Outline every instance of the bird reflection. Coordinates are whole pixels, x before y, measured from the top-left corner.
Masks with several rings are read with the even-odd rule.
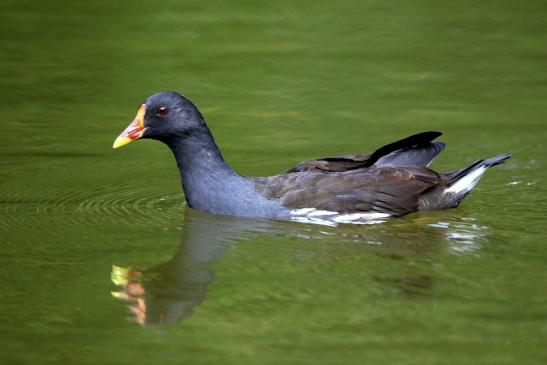
[[[204,300],[207,294],[207,287],[214,281],[213,264],[221,259],[232,243],[242,240],[248,240],[263,234],[275,236],[296,237],[308,240],[328,240],[329,245],[318,245],[318,249],[328,251],[326,255],[336,255],[336,248],[329,242],[350,243],[363,243],[365,247],[381,247],[374,252],[384,260],[404,260],[410,255],[422,255],[442,251],[451,254],[460,254],[479,249],[480,242],[486,236],[486,228],[476,224],[472,218],[442,213],[438,216],[430,214],[416,215],[406,219],[396,219],[386,223],[366,226],[344,225],[333,227],[285,222],[246,219],[209,214],[187,209],[180,245],[172,259],[167,262],[145,270],[140,270],[129,267],[113,266],[111,281],[120,288],[111,294],[117,299],[128,302],[133,320],[142,325],[159,323],[164,324],[175,323],[191,315],[194,308]],[[395,288],[406,297],[414,299],[429,296],[436,279],[429,274],[430,270],[423,268],[425,272],[397,273],[382,272],[372,276],[372,281],[388,290]]]
[[[173,258],[167,262],[153,268],[142,271],[127,267],[113,266],[111,279],[114,284],[120,287],[121,291],[111,293],[115,298],[131,302],[129,308],[137,322],[142,325],[153,323],[173,323],[183,319],[191,314],[194,307],[203,301],[206,296],[207,287],[214,279],[214,274],[211,267],[223,254],[229,247],[232,242],[236,241],[248,231],[262,231],[267,229],[268,223],[263,221],[210,214],[188,209],[185,214],[185,219],[181,242]]]

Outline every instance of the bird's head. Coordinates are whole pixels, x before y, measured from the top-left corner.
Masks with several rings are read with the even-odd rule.
[[[113,145],[113,148],[118,148],[140,138],[147,138],[159,140],[165,142],[169,139],[178,136],[185,136],[190,135],[194,131],[202,129],[205,125],[202,115],[192,101],[185,97],[175,92],[159,92],[147,98],[140,107],[135,118],[123,132],[118,136]]]

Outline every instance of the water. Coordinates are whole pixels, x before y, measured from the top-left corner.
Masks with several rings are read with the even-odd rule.
[[[547,92],[545,5],[542,1],[481,3],[466,1],[440,5],[430,0],[395,5],[381,1],[325,3],[183,2],[43,2],[3,1],[1,76],[0,325],[0,363],[265,364],[272,363],[475,364],[544,364],[547,356],[546,138]],[[186,208],[173,158],[162,144],[143,140],[117,151],[110,148],[115,137],[131,121],[144,97],[167,88],[185,93],[198,103],[225,155],[234,168],[247,175],[272,175],[308,158],[348,152],[364,152],[421,130],[442,130],[448,147],[433,165],[443,171],[503,152],[512,152],[515,158],[489,171],[460,208],[451,211],[419,213],[373,225],[332,227],[302,223],[246,220],[208,215]]]

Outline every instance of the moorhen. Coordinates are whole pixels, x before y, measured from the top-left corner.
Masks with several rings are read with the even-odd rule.
[[[446,209],[456,207],[477,183],[488,168],[499,164],[510,158],[511,154],[501,154],[491,158],[479,160],[465,168],[443,173],[436,172],[427,167],[446,145],[441,142],[432,142],[441,132],[425,132],[416,134],[387,145],[367,154],[343,155],[306,161],[278,175],[265,177],[246,177],[234,172],[225,161],[202,115],[194,103],[187,98],[175,92],[161,92],[148,97],[141,106],[134,120],[115,140],[113,147],[117,148],[141,138],[155,139],[165,143],[172,151],[179,167],[184,193],[189,206],[195,209],[212,213],[248,217],[286,219],[304,221],[308,218],[326,220],[339,223],[361,223],[369,219],[392,216],[400,216],[413,211]]]

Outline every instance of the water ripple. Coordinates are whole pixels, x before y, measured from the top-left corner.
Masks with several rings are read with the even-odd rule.
[[[60,185],[39,186],[40,192],[36,193],[37,186],[28,186],[9,189],[5,192],[0,211],[4,217],[0,222],[0,229],[7,230],[20,224],[30,224],[47,221],[61,216],[67,225],[95,226],[106,221],[129,222],[139,219],[148,222],[160,222],[171,218],[180,219],[184,204],[184,198],[180,192],[175,192],[160,188],[153,191],[140,185],[136,187],[129,182],[121,182],[92,186],[86,185],[83,181],[73,180]],[[25,193],[34,190],[33,198],[25,197]],[[84,190],[81,186],[87,186]]]

